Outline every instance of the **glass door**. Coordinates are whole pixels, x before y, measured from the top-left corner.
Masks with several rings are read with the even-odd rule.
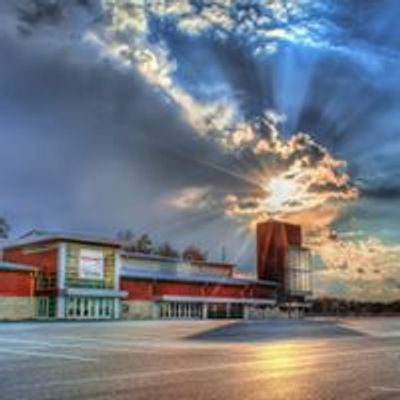
[[[76,297],[67,297],[65,302],[66,312],[65,311],[66,318],[71,319],[75,318],[76,314]]]
[[[36,309],[36,314],[38,318],[48,318],[49,314],[49,298],[47,297],[39,297],[37,298]]]

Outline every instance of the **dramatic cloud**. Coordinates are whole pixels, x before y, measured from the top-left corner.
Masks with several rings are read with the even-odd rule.
[[[392,299],[398,295],[398,194],[400,135],[398,127],[400,30],[396,16],[396,0],[362,2],[354,0],[348,2],[303,0],[217,0],[211,1],[167,0],[15,0],[0,3],[0,49],[6,60],[0,67],[0,147],[5,150],[0,162],[0,184],[5,188],[0,207],[20,230],[34,226],[113,232],[125,226],[181,241],[196,241],[214,256],[220,254],[220,246],[225,246],[231,258],[254,269],[254,223],[272,217],[303,224],[307,242],[315,251],[321,264],[316,274],[317,291],[348,296]]]
[[[354,242],[336,237],[336,238],[330,241],[326,241],[319,249],[319,253],[324,263],[327,267],[317,275],[316,286],[317,293],[324,295],[329,295],[337,281],[338,274],[341,279],[341,285],[347,288],[341,295],[349,296],[355,298],[360,298],[364,300],[397,300],[400,295],[400,279],[398,279],[400,250],[400,246],[389,246],[385,245],[378,239],[370,239]]]
[[[254,223],[270,217],[284,218],[329,204],[335,201],[344,201],[356,199],[358,195],[358,190],[351,181],[346,171],[346,162],[336,159],[323,147],[317,144],[309,135],[301,133],[293,136],[286,141],[281,138],[276,124],[276,120],[267,115],[260,123],[256,124],[257,129],[249,130],[242,140],[231,143],[231,146],[252,151],[262,166],[261,170],[254,174],[254,180],[260,187],[261,191],[249,196],[228,195],[226,199],[228,213],[233,216],[244,216]],[[319,222],[314,220],[315,225]]]
[[[332,50],[343,56],[351,58],[355,57],[370,69],[380,68],[382,64],[380,58],[390,57],[394,62],[398,57],[390,47],[384,49],[373,45],[366,37],[359,36],[352,40],[349,30],[362,30],[358,21],[354,19],[352,25],[344,23],[355,13],[361,14],[366,20],[372,15],[382,13],[378,3],[373,1],[366,5],[358,6],[357,1],[349,2],[346,6],[334,1],[318,2],[311,0],[278,0],[258,1],[240,0],[236,1],[226,0],[207,0],[197,3],[189,0],[155,1],[146,7],[144,1],[135,2],[134,8],[145,9],[147,13],[155,15],[161,18],[171,18],[182,32],[194,35],[209,34],[221,40],[233,36],[241,42],[251,47],[256,55],[269,55],[276,52],[279,47],[288,43],[317,49]],[[370,60],[373,52],[378,53],[374,61]]]

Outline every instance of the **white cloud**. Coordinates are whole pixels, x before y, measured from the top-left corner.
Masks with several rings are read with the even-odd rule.
[[[327,294],[335,292],[335,285],[339,284],[345,288],[343,294],[347,297],[365,300],[388,301],[398,300],[400,293],[400,246],[387,245],[375,237],[359,241],[339,238],[332,240],[326,240],[319,246],[318,251],[325,268],[314,275],[318,284],[315,288],[319,294]]]
[[[231,134],[226,141],[226,146],[237,151],[251,151],[261,165],[260,171],[256,171],[253,179],[260,188],[256,193],[227,196],[226,202],[228,215],[242,219],[247,219],[250,225],[271,216],[282,218],[294,218],[298,214],[334,203],[355,200],[358,196],[358,190],[351,181],[346,171],[346,163],[333,157],[328,150],[314,141],[310,135],[299,133],[293,136],[288,140],[284,140],[279,132],[278,124],[282,117],[270,112],[257,124],[240,124]],[[314,219],[315,224],[320,225],[318,220]]]
[[[183,189],[171,196],[166,199],[166,203],[174,208],[185,210],[197,210],[204,209],[209,207],[212,200],[210,193],[211,192],[209,187],[188,187]]]

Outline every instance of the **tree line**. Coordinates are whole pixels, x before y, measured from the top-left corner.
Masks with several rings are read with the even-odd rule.
[[[117,240],[121,242],[122,248],[125,251],[151,255],[155,255],[172,258],[181,258],[185,260],[192,261],[202,262],[207,260],[207,253],[195,245],[189,245],[184,250],[180,251],[173,247],[168,241],[164,241],[158,244],[153,242],[151,238],[147,233],[136,235],[130,230],[124,230],[117,233]]]
[[[367,301],[352,300],[327,297],[318,298],[313,301],[311,308],[309,312],[314,315],[329,316],[360,316],[377,315],[400,314],[400,300],[389,302]]]

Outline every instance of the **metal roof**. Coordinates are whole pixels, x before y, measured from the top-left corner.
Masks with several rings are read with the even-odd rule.
[[[64,241],[81,242],[95,244],[107,245],[115,247],[120,247],[120,242],[117,241],[99,237],[86,235],[70,233],[55,232],[39,231],[34,230],[34,231],[29,232],[18,239],[14,240],[6,241],[2,246],[2,248],[9,248],[32,244],[49,242],[58,241]]]
[[[144,260],[157,261],[175,264],[189,264],[197,267],[204,268],[217,268],[232,269],[236,267],[236,265],[228,263],[215,262],[211,261],[194,261],[181,258],[176,258],[163,256],[155,254],[147,254],[143,253],[126,251],[121,251],[121,257],[129,259],[137,259]]]
[[[159,261],[163,262],[176,263],[183,263],[188,262],[188,261],[178,258],[168,257],[155,254],[150,254],[135,252],[131,252],[125,250],[121,252],[121,256],[127,258],[141,259]]]
[[[37,268],[34,267],[29,265],[16,263],[5,261],[0,261],[0,270],[15,271],[20,271],[33,272],[37,271]]]
[[[120,272],[121,277],[126,278],[131,278],[151,280],[176,281],[206,283],[212,283],[234,285],[255,284],[273,287],[277,286],[277,282],[268,281],[264,281],[253,279],[249,279],[203,274],[192,274],[186,273],[166,272],[157,270],[141,269],[123,266]]]

